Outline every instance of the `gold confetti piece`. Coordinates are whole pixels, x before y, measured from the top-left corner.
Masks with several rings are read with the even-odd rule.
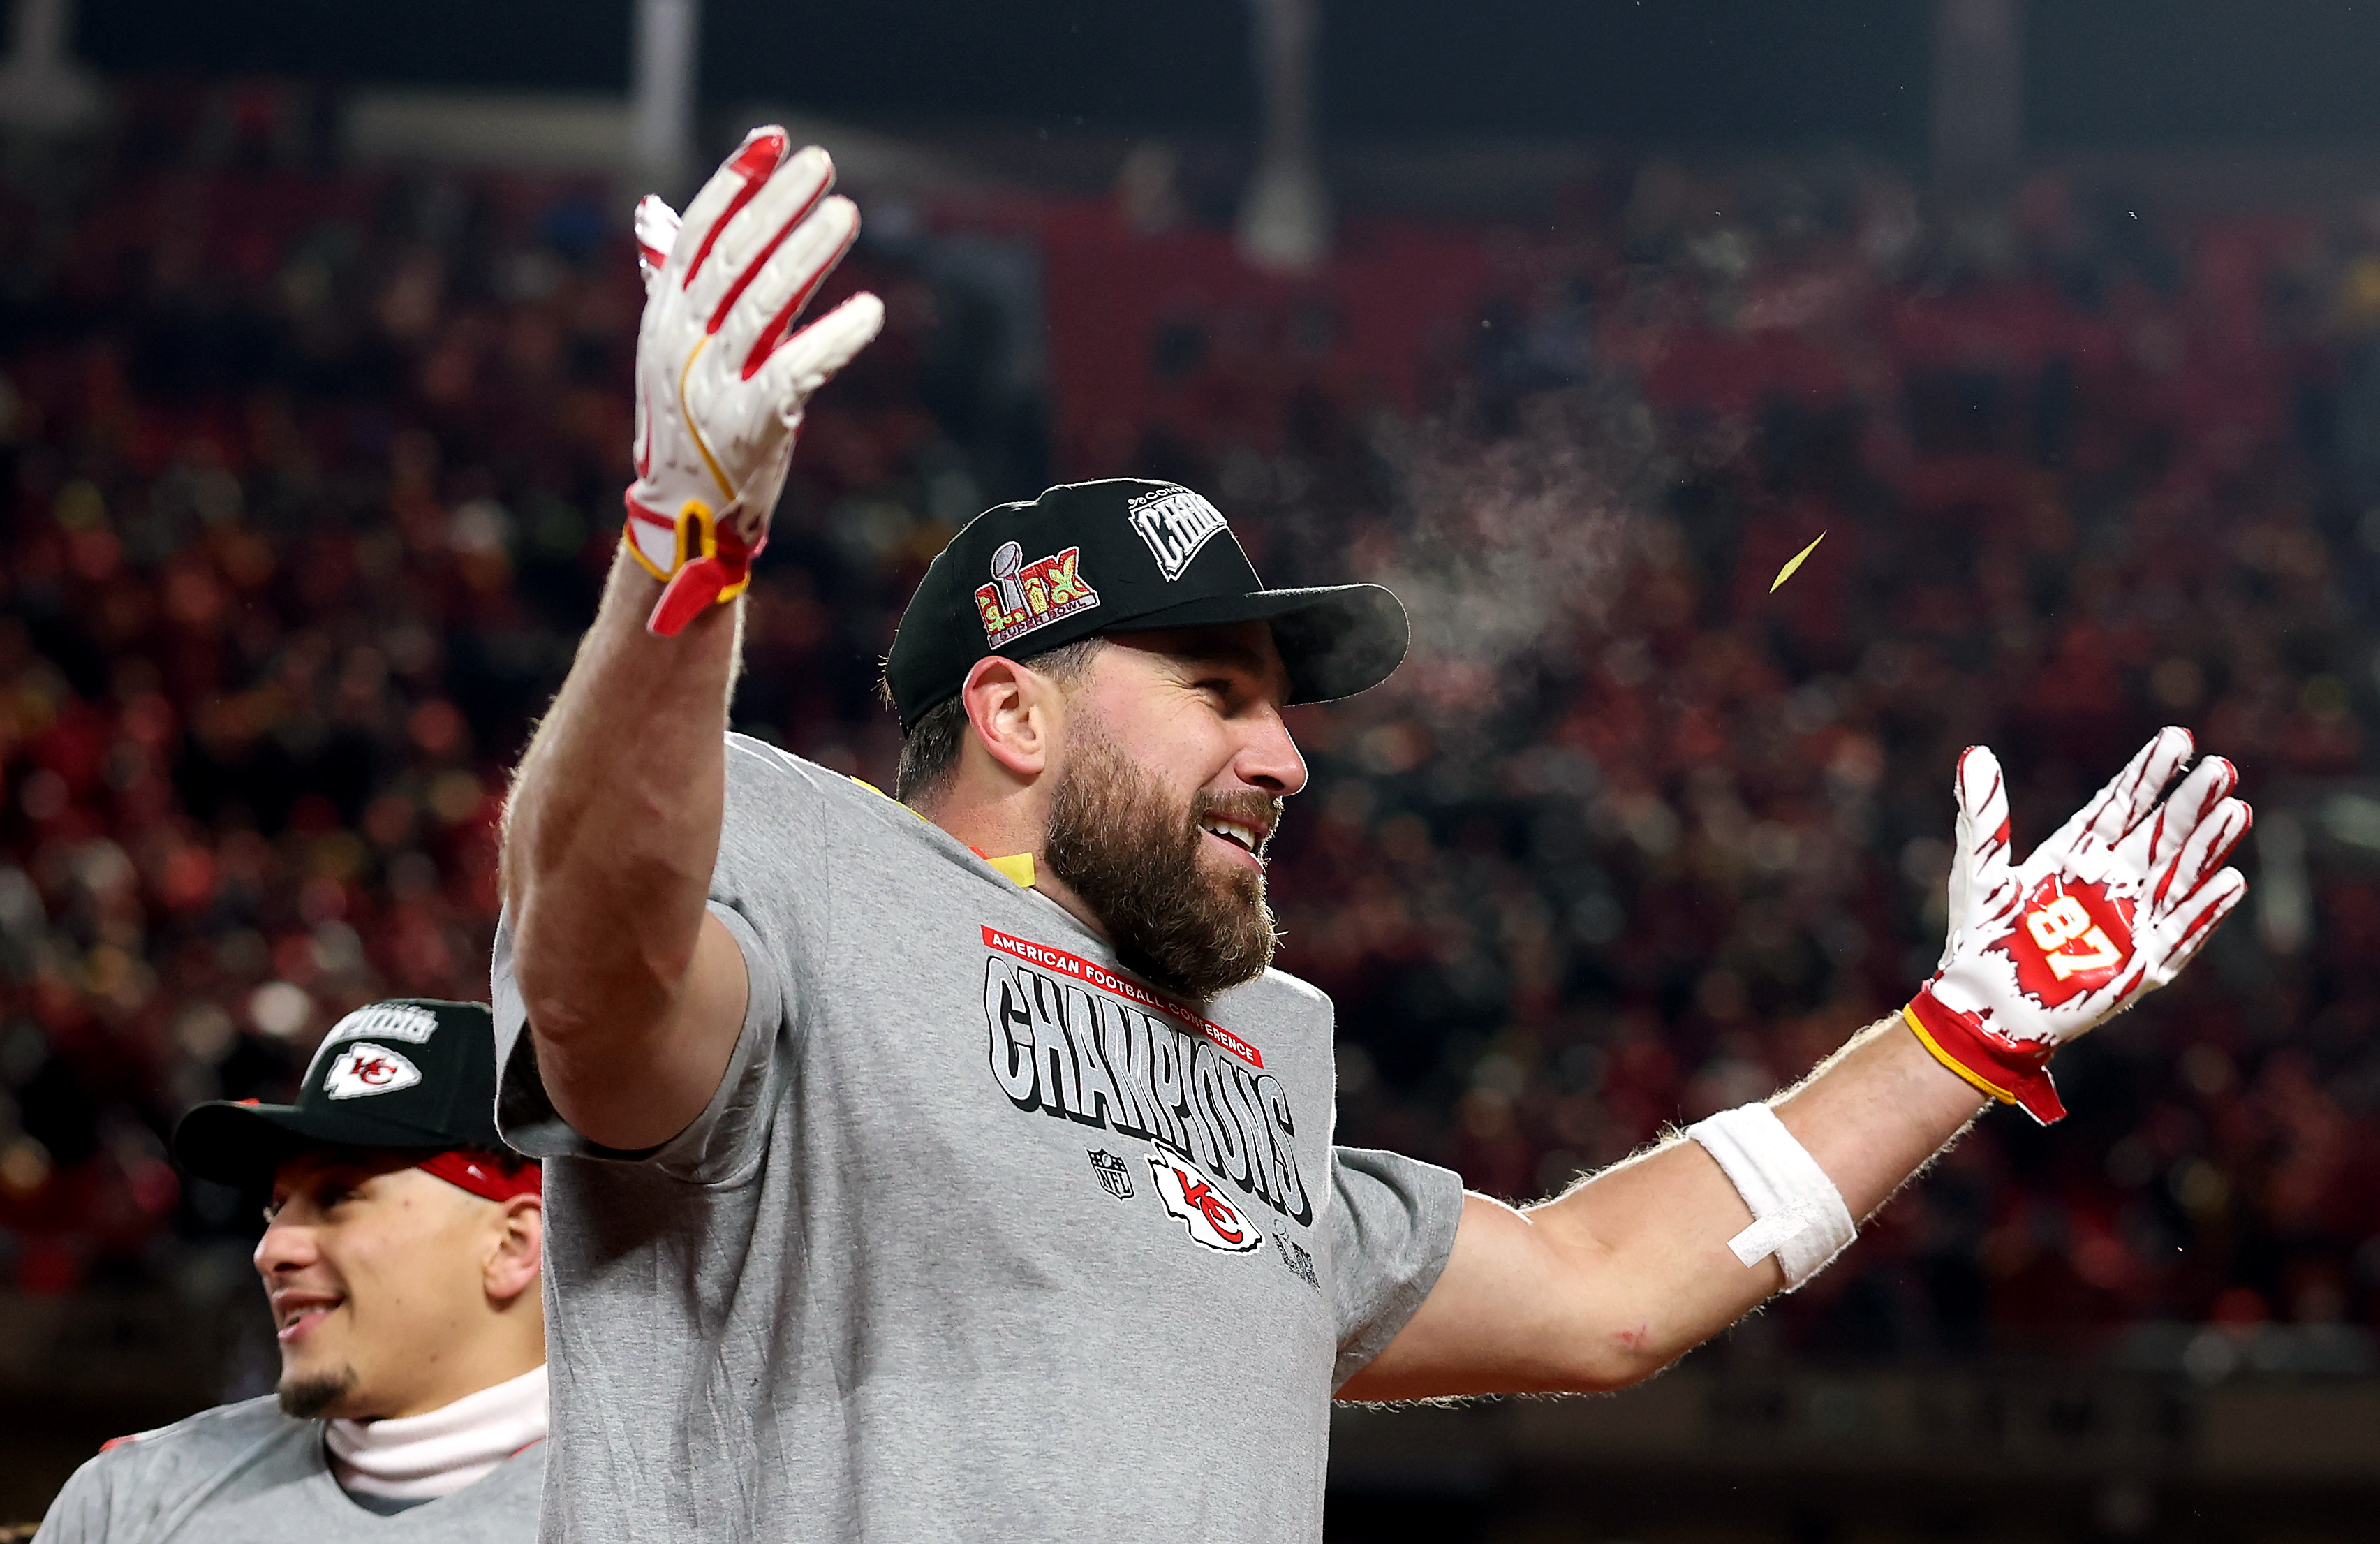
[[[1772,593],[1795,573],[1823,540],[1827,532],[1822,530],[1818,538],[1815,539],[1784,565],[1778,574],[1770,588]]]

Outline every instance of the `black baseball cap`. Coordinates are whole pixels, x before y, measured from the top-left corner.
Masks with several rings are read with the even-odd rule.
[[[199,1177],[242,1185],[262,1185],[280,1162],[298,1152],[322,1146],[436,1151],[465,1148],[506,1151],[494,1122],[495,1068],[492,1015],[487,1004],[429,999],[397,999],[372,1003],[350,1013],[328,1030],[307,1070],[295,1104],[222,1100],[200,1103],[184,1116],[174,1136],[174,1157],[185,1171]]]
[[[1175,483],[1133,479],[1111,479],[1054,486],[1032,501],[997,505],[968,523],[933,560],[904,614],[884,667],[887,685],[905,734],[924,713],[956,695],[977,661],[989,654],[1025,659],[1095,635],[1121,631],[1257,621],[1269,622],[1290,679],[1291,702],[1325,701],[1354,695],[1385,680],[1402,661],[1410,632],[1402,605],[1388,589],[1370,584],[1267,590],[1220,512],[1204,496]]]

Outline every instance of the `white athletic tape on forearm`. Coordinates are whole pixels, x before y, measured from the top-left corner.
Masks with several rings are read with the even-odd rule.
[[[1686,1134],[1708,1151],[1733,1184],[1754,1214],[1755,1222],[1730,1241],[1730,1250],[1748,1267],[1773,1253],[1785,1275],[1785,1291],[1791,1293],[1828,1264],[1856,1236],[1856,1227],[1836,1185],[1766,1103],[1754,1103],[1723,1112],[1688,1128]]]

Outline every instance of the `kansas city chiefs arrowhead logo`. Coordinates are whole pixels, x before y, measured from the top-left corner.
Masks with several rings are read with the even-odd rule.
[[[339,1051],[325,1072],[323,1085],[327,1098],[341,1100],[382,1094],[411,1087],[423,1081],[421,1073],[407,1057],[396,1052],[368,1041],[358,1041]]]
[[[1183,1222],[1194,1243],[1226,1253],[1245,1253],[1257,1249],[1265,1238],[1241,1210],[1227,1200],[1218,1186],[1193,1165],[1175,1155],[1160,1151],[1147,1154],[1160,1198],[1168,1213]]]

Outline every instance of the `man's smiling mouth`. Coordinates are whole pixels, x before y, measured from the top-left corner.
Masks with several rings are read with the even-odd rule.
[[[291,1292],[276,1295],[273,1304],[278,1339],[285,1343],[302,1335],[345,1302],[340,1295],[315,1293]]]
[[[1257,852],[1261,841],[1260,829],[1251,824],[1226,817],[1209,815],[1198,821],[1202,829],[1233,842],[1250,853]]]

